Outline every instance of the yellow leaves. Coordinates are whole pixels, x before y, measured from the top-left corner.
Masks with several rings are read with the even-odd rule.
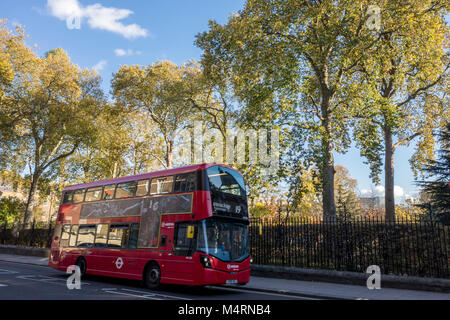
[[[61,97],[62,96],[65,101],[69,103],[77,98],[81,94],[81,90],[78,85],[78,82],[80,74],[79,68],[71,62],[65,51],[61,49],[56,49],[48,52],[45,57],[38,60],[39,68],[39,73],[35,76],[39,77],[40,94],[45,95],[52,99],[57,99],[57,96]],[[54,93],[50,96],[47,96],[49,92]]]
[[[13,72],[11,64],[6,61],[6,59],[2,60],[0,55],[0,99],[3,94],[4,90],[3,91],[3,87],[9,85],[12,80],[13,80],[14,76],[14,72]]]

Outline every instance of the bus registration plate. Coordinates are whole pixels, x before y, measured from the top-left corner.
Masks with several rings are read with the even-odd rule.
[[[234,279],[232,280],[226,280],[226,284],[237,284],[238,282],[238,280]]]

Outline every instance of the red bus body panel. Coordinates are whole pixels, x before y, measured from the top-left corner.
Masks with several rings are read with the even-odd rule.
[[[161,283],[190,285],[195,286],[201,285],[224,284],[229,280],[243,284],[248,282],[250,277],[250,256],[241,262],[223,262],[214,257],[210,257],[212,269],[204,268],[200,261],[200,255],[206,255],[197,251],[191,256],[174,256],[173,245],[175,222],[182,221],[197,221],[212,217],[212,208],[209,191],[193,191],[192,212],[185,214],[161,214],[160,236],[166,234],[168,241],[167,246],[163,248],[147,249],[148,248],[128,249],[74,248],[59,248],[58,240],[53,237],[48,266],[65,272],[70,265],[74,265],[79,257],[83,257],[86,261],[87,267],[86,274],[142,280],[146,265],[151,261],[157,262],[161,270]],[[105,223],[140,223],[140,217],[123,217],[92,219],[80,219],[81,203],[75,204],[60,205],[56,225],[70,224],[75,225],[80,224],[84,225]],[[105,185],[122,182],[147,179],[155,177],[198,171],[218,164],[203,164],[130,177],[129,177],[68,187],[65,191]]]

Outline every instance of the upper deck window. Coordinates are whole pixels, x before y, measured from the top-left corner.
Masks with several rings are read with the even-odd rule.
[[[115,198],[117,199],[134,197],[136,193],[137,184],[135,180],[131,182],[127,182],[118,184],[116,189]]]
[[[139,180],[137,184],[136,196],[138,197],[148,195],[149,191],[149,180]]]
[[[109,200],[114,198],[115,187],[114,183],[113,185],[108,185],[104,187],[103,198],[103,200]]]
[[[95,188],[91,188],[87,189],[85,199],[86,202],[95,201],[101,200],[102,195],[103,187],[93,187]]]
[[[173,189],[173,183],[174,177],[172,176],[168,176],[170,177],[165,177],[152,179],[151,184],[151,195],[158,194],[164,194],[171,193]]]
[[[190,192],[195,191],[195,186],[197,177],[195,173],[188,173],[190,174],[177,175],[175,181],[174,188],[174,192],[177,193],[186,192]]]
[[[73,202],[73,191],[67,191],[65,192],[64,193],[63,200],[63,204],[68,204]]]
[[[76,190],[73,194],[73,203],[79,203],[84,201],[85,189],[80,189],[82,190]]]
[[[216,167],[211,167],[206,170],[207,172],[210,187],[211,191],[221,192],[230,194],[238,196],[246,196],[246,192],[244,180],[236,171],[224,167],[214,166]]]

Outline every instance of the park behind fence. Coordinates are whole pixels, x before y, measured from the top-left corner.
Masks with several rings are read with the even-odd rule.
[[[249,229],[249,246],[254,264],[314,269],[365,272],[368,266],[379,265],[383,274],[403,275],[440,278],[450,278],[450,240],[449,227],[433,221],[415,221],[399,220],[395,222],[387,222],[372,218],[356,219],[341,221],[325,221],[317,219],[293,217],[287,218],[251,218]],[[20,224],[6,224],[0,225],[0,244],[6,244],[49,248],[55,224],[35,223],[28,224],[25,228]]]
[[[365,272],[368,267],[372,265],[380,266],[382,273],[386,274],[441,278],[450,278],[449,259],[450,242],[449,235],[449,227],[433,221],[424,222],[401,220],[394,222],[387,222],[372,218],[356,219],[340,221],[324,221],[317,219],[291,217],[293,218],[273,218],[251,219],[249,237],[251,252],[254,264],[344,271]]]

